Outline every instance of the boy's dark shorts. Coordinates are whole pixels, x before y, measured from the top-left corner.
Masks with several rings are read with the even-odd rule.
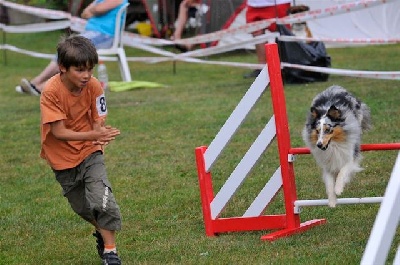
[[[73,210],[84,219],[90,222],[96,221],[100,228],[107,230],[114,231],[121,229],[121,217],[119,208],[113,195],[111,185],[107,178],[103,155],[101,151],[97,151],[90,155],[80,164],[74,168],[62,170],[53,170],[56,178],[63,190],[63,194],[68,200]]]

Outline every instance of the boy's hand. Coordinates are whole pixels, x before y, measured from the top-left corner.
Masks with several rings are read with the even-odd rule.
[[[97,131],[99,134],[96,141],[93,141],[93,144],[98,145],[107,145],[110,141],[114,140],[116,136],[120,135],[120,130],[119,130],[116,128],[109,126],[104,126],[106,127],[102,127],[98,130]]]

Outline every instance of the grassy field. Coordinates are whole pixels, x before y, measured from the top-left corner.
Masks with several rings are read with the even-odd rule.
[[[118,235],[118,249],[125,264],[359,264],[371,230],[379,205],[342,205],[332,209],[324,206],[305,208],[301,215],[303,221],[319,218],[327,218],[327,223],[302,233],[270,243],[261,241],[260,237],[272,231],[260,231],[224,234],[210,238],[205,236],[194,155],[194,149],[199,146],[209,145],[253,81],[241,78],[247,69],[177,62],[175,75],[171,63],[147,64],[130,62],[133,79],[166,84],[163,88],[108,93],[109,124],[121,129],[122,135],[105,149],[108,174],[123,215],[123,229]],[[47,164],[39,158],[40,144],[39,124],[40,120],[39,98],[17,94],[13,89],[22,77],[32,78],[49,62],[9,51],[0,57],[0,130],[1,134],[0,175],[0,264],[100,264],[95,248],[95,241],[91,234],[93,229],[72,212]],[[292,146],[304,146],[300,135],[311,100],[318,92],[333,84],[344,86],[368,104],[371,109],[374,128],[364,136],[363,143],[399,142],[400,117],[398,81],[331,76],[327,82],[298,85],[286,85],[285,89]],[[272,114],[269,94],[265,92],[212,170],[214,188],[217,192]],[[389,45],[357,48],[329,49],[333,67],[360,70],[394,71],[399,69],[400,45]],[[383,196],[398,151],[364,152],[363,172],[359,173],[346,188],[342,197]],[[224,212],[223,216],[240,216],[278,166],[276,147],[274,143],[259,161],[249,177]],[[310,156],[299,156],[295,164],[298,199],[315,199],[326,198],[319,170]],[[7,34],[7,43],[30,50],[53,53],[60,32],[38,34]],[[212,60],[255,62],[255,53],[242,51],[206,58]],[[117,64],[107,63],[111,81],[120,81],[120,75]],[[282,196],[278,196],[266,213],[282,213]],[[399,240],[397,233],[388,260],[392,262]],[[143,52],[127,48],[128,56],[149,56]]]

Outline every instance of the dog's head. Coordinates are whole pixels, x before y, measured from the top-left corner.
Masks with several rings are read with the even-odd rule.
[[[291,6],[287,11],[287,13],[288,15],[293,14],[309,11],[311,9],[308,6],[304,5],[299,5],[295,6]]]
[[[337,142],[343,142],[345,139],[345,135],[342,126],[344,119],[340,110],[333,105],[327,110],[329,111],[319,110],[315,107],[311,107],[310,112],[310,123],[309,125],[311,130],[310,134],[310,138],[311,142],[317,146],[320,150],[326,150],[331,142],[333,140]]]
[[[292,34],[293,32],[295,36],[302,37],[311,37],[311,33],[307,26],[307,24],[304,20],[303,22],[296,22],[291,24]],[[298,5],[296,6],[291,6],[287,11],[287,15],[291,15],[300,13],[305,12],[310,10],[310,8],[308,6],[304,5]]]

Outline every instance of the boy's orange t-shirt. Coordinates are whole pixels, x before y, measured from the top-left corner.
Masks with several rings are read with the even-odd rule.
[[[94,152],[102,149],[102,145],[95,145],[90,141],[64,141],[56,139],[52,134],[50,128],[50,123],[61,120],[64,120],[66,128],[76,131],[89,131],[93,129],[93,123],[104,121],[107,115],[107,111],[104,93],[98,80],[92,77],[85,88],[83,88],[80,95],[73,95],[62,82],[59,73],[48,80],[40,98],[41,120],[41,151],[40,156],[48,162],[53,169],[57,170],[61,170],[75,167],[79,164],[89,155]]]

